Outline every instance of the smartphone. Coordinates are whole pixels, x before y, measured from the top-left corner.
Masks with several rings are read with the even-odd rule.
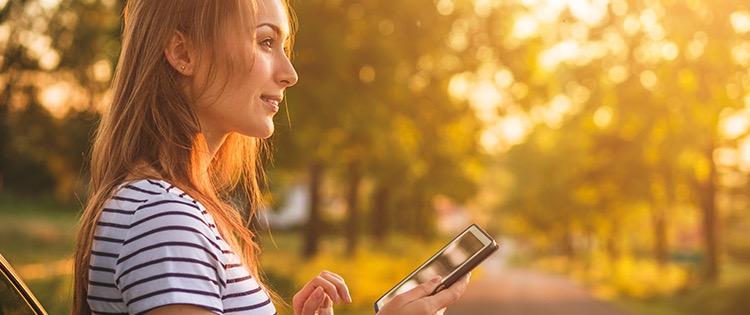
[[[445,246],[395,286],[378,299],[374,305],[376,313],[392,298],[438,276],[442,277],[441,284],[429,295],[433,295],[450,286],[463,276],[473,269],[498,249],[498,244],[490,235],[474,223],[456,236]]]

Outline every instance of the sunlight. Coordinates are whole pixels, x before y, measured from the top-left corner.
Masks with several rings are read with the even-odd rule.
[[[438,0],[436,4],[437,11],[442,15],[447,16],[453,13],[454,9],[454,4],[452,0]]]
[[[513,85],[514,79],[513,75],[509,70],[505,69],[501,69],[496,72],[494,76],[494,80],[497,85],[503,88],[507,88],[511,86],[512,83]]]
[[[689,42],[687,46],[686,56],[691,60],[694,60],[700,57],[703,53],[705,49],[705,46],[707,42],[707,35],[703,32],[697,32]]]
[[[741,112],[732,115],[722,120],[720,125],[720,129],[723,135],[729,139],[733,139],[747,132],[750,126],[750,122],[746,113]]]
[[[627,79],[629,75],[629,71],[628,70],[625,66],[621,65],[618,65],[611,68],[607,71],[607,76],[610,81],[616,84],[623,82]]]
[[[607,8],[609,1],[607,0],[568,0],[568,7],[573,15],[573,16],[587,24],[589,26],[597,26],[604,20],[607,15]]]
[[[733,148],[725,147],[717,148],[714,152],[714,160],[717,165],[728,167],[733,167],[738,165],[739,161],[738,152]]]
[[[593,118],[594,123],[598,128],[602,129],[606,129],[610,124],[612,120],[613,115],[613,111],[611,107],[607,106],[600,106],[595,112]]]
[[[573,104],[571,100],[567,95],[563,94],[559,94],[553,97],[548,106],[544,111],[544,123],[552,129],[557,129],[561,126],[564,121],[565,116],[570,112],[573,107]]]
[[[372,66],[368,65],[367,65],[360,67],[359,74],[359,78],[362,82],[367,83],[373,82],[375,79],[375,70]]]
[[[623,29],[627,35],[632,36],[636,34],[640,29],[641,25],[639,20],[636,16],[632,15],[628,15],[624,20],[623,23]]]
[[[738,149],[739,153],[739,164],[742,170],[746,172],[750,171],[750,137],[745,137],[740,141]]]
[[[480,119],[485,122],[492,121],[497,118],[497,108],[502,99],[502,96],[493,83],[489,81],[482,81],[473,88],[469,96],[469,101]]]
[[[500,2],[495,0],[474,0],[474,11],[477,16],[483,17],[487,17],[492,11],[492,10],[500,4]]]
[[[678,55],[679,54],[679,50],[678,46],[674,43],[669,41],[662,43],[661,50],[661,55],[663,59],[670,61],[674,60]]]
[[[742,66],[746,66],[750,65],[750,42],[744,41],[734,46],[731,51],[732,56],[734,60],[738,65]]]
[[[39,2],[42,7],[47,10],[51,10],[55,8],[60,4],[60,0],[40,0]]]
[[[516,114],[514,115],[510,115],[500,121],[500,136],[506,143],[510,145],[514,145],[522,142],[529,130],[529,123],[527,119],[520,115]]]
[[[48,86],[47,86],[41,90],[39,97],[42,104],[54,117],[62,117],[68,109],[66,104],[70,96],[71,87],[66,82],[59,82]]]
[[[111,67],[110,62],[106,59],[101,59],[92,66],[92,71],[94,75],[95,80],[102,82],[106,82],[110,79],[111,75]]]
[[[577,42],[570,40],[565,40],[544,51],[540,55],[539,60],[540,66],[546,70],[551,71],[558,67],[560,63],[572,60],[579,54],[580,46]]]
[[[511,33],[515,38],[522,39],[527,39],[532,37],[538,34],[539,29],[539,25],[536,19],[529,15],[524,15],[516,19]]]
[[[10,25],[8,24],[2,24],[4,25],[0,25],[0,45],[4,46],[7,42],[10,36]],[[2,7],[1,4],[0,7]]]
[[[480,139],[480,143],[483,149],[488,152],[497,153],[497,151],[501,151],[500,148],[501,143],[500,142],[500,138],[497,132],[489,128],[484,130],[481,134]]]
[[[538,21],[545,23],[550,23],[557,22],[561,13],[566,7],[566,2],[564,1],[538,0],[528,1],[522,1],[522,4],[528,8],[529,8],[532,13]]]
[[[28,49],[30,55],[34,58],[38,60],[40,67],[44,70],[52,70],[59,64],[60,56],[58,52],[51,47],[52,39],[48,36],[34,32],[28,31],[24,31],[19,34],[19,42]]]
[[[642,11],[639,18],[642,26],[646,35],[651,39],[655,41],[659,41],[665,38],[666,33],[663,27],[659,23],[659,16],[654,9],[649,8]]]
[[[524,141],[530,131],[532,124],[526,116],[520,113],[512,113],[488,126],[482,133],[480,137],[480,143],[485,150],[492,153],[500,153],[506,151],[511,147]]]
[[[745,33],[750,31],[750,12],[746,11],[735,11],[730,16],[730,21],[735,32],[740,33]]]
[[[643,71],[640,75],[640,81],[643,87],[649,90],[653,90],[656,86],[658,83],[658,78],[654,72],[650,70],[645,70],[647,71]]]
[[[448,89],[449,95],[454,99],[460,101],[465,100],[468,94],[469,88],[470,77],[470,73],[466,72],[452,76],[449,82]]]
[[[628,5],[627,1],[623,0],[614,0],[610,3],[612,11],[615,15],[620,16],[624,16],[628,11]]]

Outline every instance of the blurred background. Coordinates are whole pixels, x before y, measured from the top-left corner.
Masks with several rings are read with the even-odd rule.
[[[295,290],[322,269],[336,271],[347,279],[356,303],[336,309],[338,314],[371,314],[373,302],[472,221],[479,224],[500,240],[501,249],[476,271],[465,297],[446,314],[747,314],[750,310],[750,57],[750,3],[745,0],[425,0],[394,1],[360,0],[293,0],[299,23],[293,59],[300,77],[276,119],[272,161],[268,161],[268,207],[256,221],[264,253],[261,262],[272,287],[289,301]],[[118,55],[123,2],[119,0],[0,0],[0,252],[14,265],[51,314],[65,314],[71,299],[71,258],[77,218],[86,199],[88,153],[94,128],[110,97],[109,85]]]

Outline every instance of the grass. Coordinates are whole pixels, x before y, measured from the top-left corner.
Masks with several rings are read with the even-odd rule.
[[[53,274],[45,267],[61,265],[53,263],[71,258],[73,250],[77,211],[75,206],[60,205],[49,198],[29,199],[0,195],[0,252],[19,272],[24,271],[21,276],[40,302],[47,310],[49,314],[68,314],[71,297],[71,271],[65,270],[54,272],[55,275],[44,277],[44,274]],[[35,263],[37,270],[24,267]]]
[[[628,298],[621,298],[617,302],[627,308],[632,310],[636,313],[646,315],[686,315],[690,314],[713,315],[746,315],[750,309],[750,268],[745,264],[728,262],[723,266],[721,279],[717,283],[705,284],[692,288],[671,296],[657,297],[650,299],[643,300]]]

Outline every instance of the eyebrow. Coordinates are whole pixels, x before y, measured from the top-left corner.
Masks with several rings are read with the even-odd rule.
[[[277,35],[281,37],[282,34],[284,34],[278,26],[270,23],[261,23],[255,28],[259,28],[263,26],[267,26],[274,30]],[[288,37],[286,36],[282,37],[284,38]]]

